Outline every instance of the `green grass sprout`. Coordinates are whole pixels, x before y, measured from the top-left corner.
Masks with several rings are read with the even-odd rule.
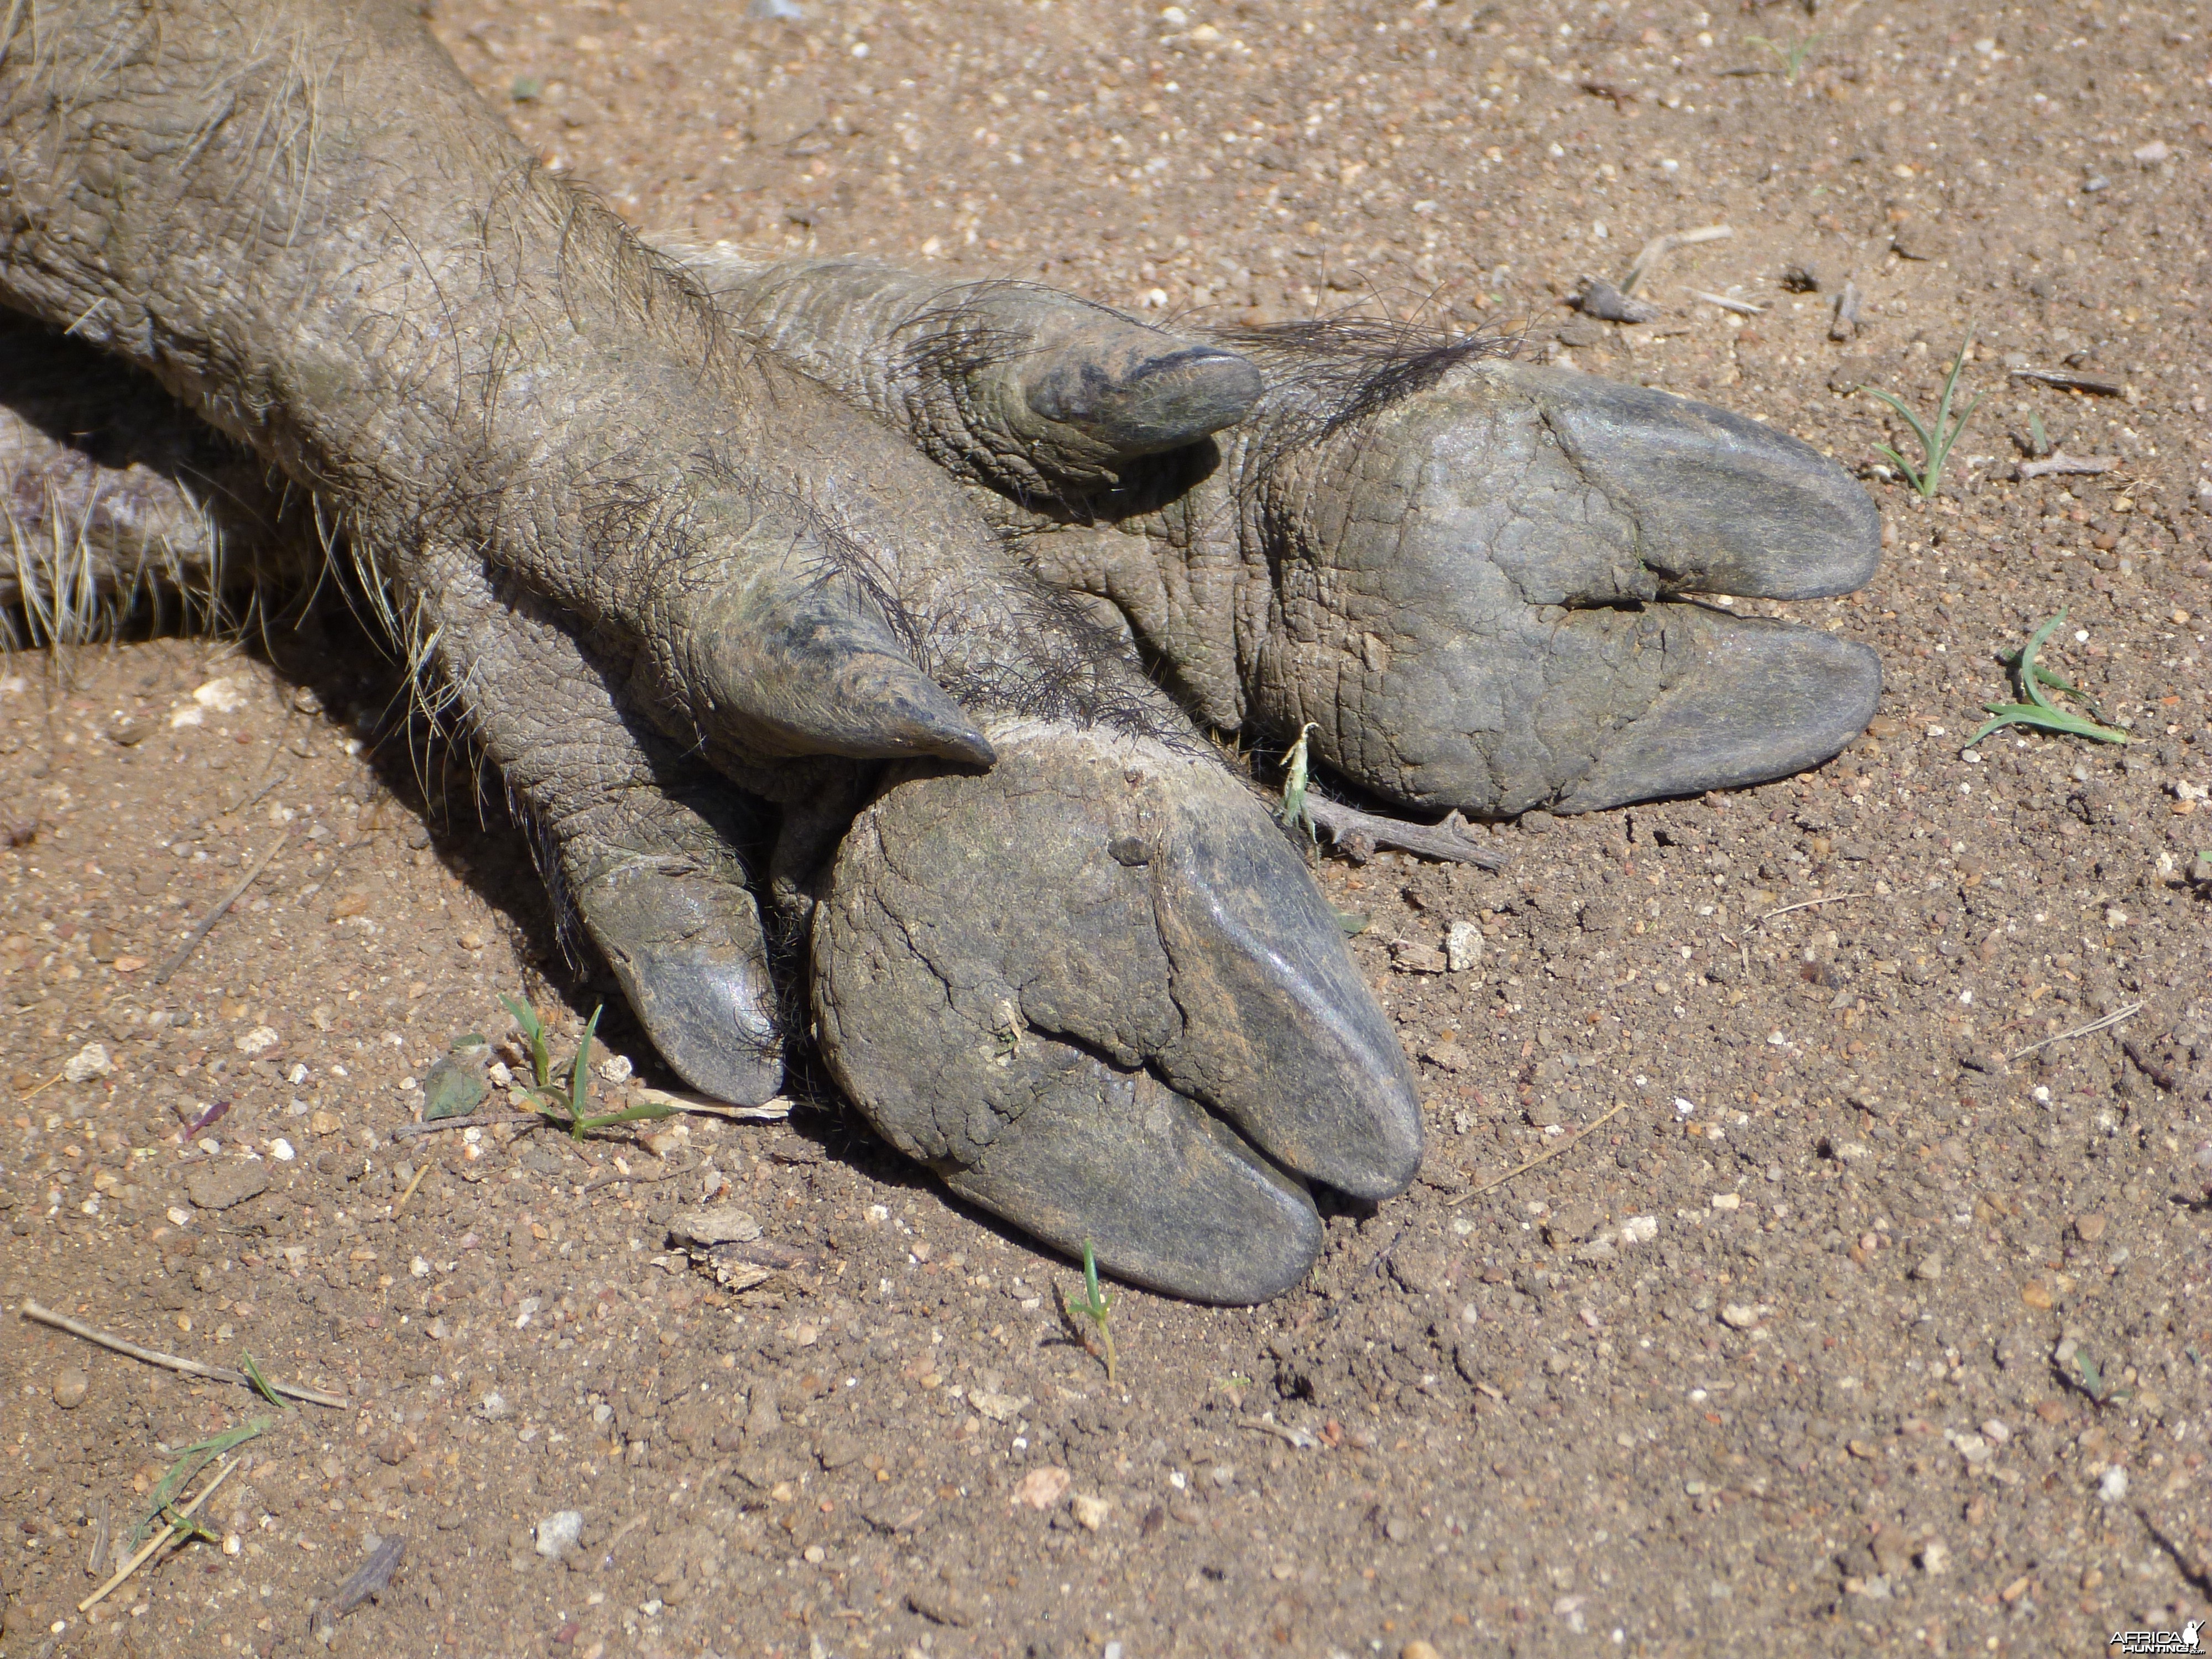
[[[2050,455],[2053,448],[2039,412],[2031,410],[2029,416],[2031,459],[2041,459]]]
[[[1117,1382],[1117,1356],[1109,1320],[1113,1297],[1103,1290],[1099,1280],[1092,1243],[1087,1237],[1084,1243],[1085,1297],[1081,1302],[1070,1297],[1065,1304],[1070,1317],[1087,1320],[1096,1328],[1101,1344],[1109,1383]]]
[[[1983,706],[1994,717],[1967,740],[1969,749],[1993,732],[2008,726],[2019,725],[2123,745],[2133,741],[2128,733],[2110,725],[2085,690],[2037,661],[2039,653],[2052,633],[2064,622],[2068,611],[2064,609],[2039,628],[2019,653],[2006,659],[2024,701],[2009,703],[1987,703]],[[2079,701],[2088,711],[2087,716],[2059,705],[2048,693],[2051,689]]]
[[[604,1004],[596,1006],[584,1030],[576,1054],[566,1064],[566,1089],[557,1086],[548,1032],[533,1011],[521,1000],[503,995],[500,998],[525,1036],[530,1048],[533,1083],[528,1092],[542,1103],[535,1109],[539,1115],[580,1139],[590,1131],[635,1122],[653,1121],[679,1115],[678,1108],[655,1103],[641,1103],[615,1113],[595,1115],[589,1114],[590,1055],[598,1024],[604,1012]]]
[[[502,995],[500,1000],[514,1019],[529,1045],[534,1082],[534,1091],[545,1091],[550,1089],[552,1069],[550,1045],[545,1028],[532,1008],[520,1000]]]
[[[2118,1379],[2100,1366],[2086,1350],[2077,1347],[2072,1358],[2076,1385],[2095,1403],[2100,1406],[2122,1402],[2130,1399],[2130,1393],[2117,1387]]]
[[[571,1123],[581,1123],[587,1116],[590,1078],[589,1068],[590,1053],[597,1026],[605,1007],[602,1003],[595,1008],[581,1036],[578,1051],[571,1061],[569,1070],[569,1097],[567,1103]]]
[[[153,1490],[151,1510],[136,1526],[129,1544],[133,1550],[160,1523],[173,1521],[181,1530],[211,1537],[191,1519],[170,1513],[177,1496],[213,1461],[265,1432],[276,1419],[264,1416],[177,1450],[176,1460]]]
[[[1787,46],[1760,35],[1745,35],[1746,42],[1762,47],[1777,58],[1783,64],[1783,77],[1786,84],[1793,84],[1802,71],[1804,63],[1814,49],[1825,37],[1823,33],[1815,33]]]
[[[268,1381],[250,1352],[243,1353],[240,1368],[255,1390],[282,1410],[289,1411],[294,1408],[291,1402],[284,1398]]]
[[[1966,362],[1973,336],[1970,328],[1955,357],[1943,388],[1932,430],[1897,396],[1879,387],[1863,386],[1858,389],[1887,403],[1910,427],[1923,450],[1923,465],[1917,468],[1894,449],[1877,444],[1877,451],[1893,461],[1924,500],[1935,498],[1951,449],[1981,399],[1978,393],[1954,422],[1950,412],[1957,384]]]

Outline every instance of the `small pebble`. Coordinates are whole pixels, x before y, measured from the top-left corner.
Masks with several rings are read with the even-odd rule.
[[[57,1406],[64,1410],[73,1410],[83,1401],[89,1388],[89,1377],[82,1369],[72,1366],[63,1370],[57,1377],[52,1386],[52,1397]]]
[[[1439,1650],[1432,1644],[1425,1640],[1415,1639],[1404,1644],[1400,1652],[1400,1659],[1440,1659]]]
[[[1735,1330],[1750,1330],[1759,1323],[1759,1315],[1756,1307],[1746,1304],[1726,1304],[1722,1308],[1720,1316],[1723,1323]]]
[[[93,1042],[86,1044],[64,1065],[63,1074],[65,1080],[74,1085],[108,1075],[113,1068],[109,1051],[103,1043]]]
[[[535,1550],[538,1554],[549,1559],[560,1559],[577,1546],[582,1528],[583,1517],[580,1510],[562,1510],[546,1516],[537,1523],[535,1530]],[[495,1395],[487,1397],[486,1405],[488,1409]]]

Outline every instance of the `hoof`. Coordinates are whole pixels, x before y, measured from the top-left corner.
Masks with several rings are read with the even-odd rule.
[[[1680,601],[1692,592],[1805,598],[1850,592],[1872,576],[1881,546],[1879,513],[1855,480],[1803,443],[1741,417],[1658,392],[1491,357],[1458,363],[1434,382],[1264,462],[1265,532],[1273,548],[1270,621],[1250,675],[1259,723],[1286,733],[1314,723],[1316,757],[1362,788],[1423,811],[1508,816],[1540,805],[1570,811],[1761,781],[1826,759],[1872,714],[1881,681],[1872,654],[1811,629],[1756,624]]]
[[[1707,644],[1705,659],[1659,695],[1644,713],[1607,738],[1589,770],[1553,807],[1560,813],[1589,811],[1640,800],[1747,785],[1781,777],[1826,762],[1856,737],[1876,710],[1883,682],[1879,657],[1865,646],[1790,624],[1718,617],[1693,626]]]
[[[780,1093],[785,1072],[776,1004],[758,912],[751,895],[734,883],[637,859],[619,866],[578,889],[574,899],[588,931],[607,959],[629,1002],[666,1062],[698,1091],[730,1104],[757,1105]]]
[[[1412,1071],[1303,861],[1255,796],[1205,753],[1158,739],[1037,720],[989,724],[1000,763],[988,774],[908,774],[891,781],[844,838],[814,928],[815,1004],[824,1054],[841,1084],[882,1133],[972,1200],[1072,1252],[1090,1238],[1103,1264],[1121,1276],[1213,1302],[1257,1300],[1293,1282],[1318,1245],[1319,1223],[1298,1182],[1314,1181],[1371,1200],[1403,1189],[1419,1163],[1422,1127]]]

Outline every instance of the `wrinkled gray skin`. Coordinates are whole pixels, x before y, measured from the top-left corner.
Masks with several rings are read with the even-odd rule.
[[[806,932],[815,1036],[840,1082],[878,1130],[964,1196],[1133,1280],[1205,1300],[1256,1301],[1296,1283],[1321,1241],[1310,1183],[1378,1200],[1411,1180],[1422,1139],[1413,1076],[1299,855],[1193,725],[1286,736],[1312,720],[1319,758],[1346,780],[1415,809],[1576,811],[1774,776],[1832,755],[1871,714],[1879,676],[1869,654],[1811,631],[1728,617],[1681,596],[1845,592],[1871,574],[1879,528],[1863,494],[1802,446],[1717,410],[1376,331],[1314,328],[1176,338],[1044,289],[940,284],[854,261],[757,265],[716,249],[660,258],[529,158],[404,11],[303,0],[89,1],[17,8],[0,74],[0,301],[35,321],[0,327],[0,489],[22,547],[74,545],[86,561],[19,559],[0,596],[51,631],[143,587],[210,592],[224,556],[299,575],[338,545],[540,832],[547,869],[672,1066],[708,1092],[750,1101],[776,1089],[783,1060],[762,916]],[[141,381],[88,374],[59,327],[155,382],[205,426],[192,429]]]

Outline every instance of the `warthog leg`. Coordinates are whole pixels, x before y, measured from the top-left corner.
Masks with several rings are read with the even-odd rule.
[[[1032,568],[1057,586],[1110,602],[1202,723],[1290,739],[1312,722],[1316,761],[1361,788],[1422,811],[1510,816],[1537,806],[1571,812],[1759,781],[1821,763],[1856,736],[1875,709],[1881,679],[1873,652],[1812,627],[1732,616],[1711,596],[1802,600],[1848,593],[1870,580],[1881,551],[1880,515],[1856,482],[1806,444],[1753,420],[1668,394],[1512,361],[1496,340],[1439,341],[1389,325],[1343,321],[1214,332],[1212,342],[1260,365],[1266,385],[1243,422],[1209,441],[1054,480],[1013,477],[924,434],[925,446],[975,484],[986,511]],[[718,246],[684,255],[737,331],[803,355],[815,377],[896,417],[902,408],[873,365],[898,357],[901,318],[940,317],[969,293],[852,261],[763,266]],[[1037,292],[1006,284],[1001,307]]]
[[[706,769],[626,710],[632,667],[621,652],[478,560],[434,550],[397,557],[354,550],[411,633],[410,644],[544,832],[551,866],[665,1055],[697,1084],[733,1098],[758,1098],[779,1076],[757,915],[735,848],[759,836],[767,799],[784,802],[783,899],[797,916],[813,915],[811,992],[826,1057],[872,1122],[963,1194],[1064,1249],[1087,1240],[1123,1276],[1207,1300],[1253,1300],[1294,1283],[1318,1246],[1321,1228],[1304,1178],[1372,1198],[1402,1187],[1420,1156],[1419,1104],[1407,1062],[1345,951],[1334,917],[1279,828],[1113,641],[978,538],[1000,611],[1020,623],[1018,652],[994,628],[939,647],[1000,758],[991,771],[870,768],[836,759]],[[94,373],[78,375],[79,406],[44,419],[106,454],[112,489],[132,479],[137,514],[187,518],[174,483],[166,506],[103,428],[100,404],[147,423],[160,392]],[[877,423],[854,415],[848,459],[893,499],[960,504],[942,476]],[[206,433],[182,471],[232,470],[246,492],[252,466]],[[866,543],[872,520],[854,513],[848,529],[888,582],[900,580],[900,550]],[[83,452],[15,458],[24,475],[99,470]],[[48,495],[25,533],[53,536],[58,499]],[[58,533],[82,539],[102,532],[83,520]]]

